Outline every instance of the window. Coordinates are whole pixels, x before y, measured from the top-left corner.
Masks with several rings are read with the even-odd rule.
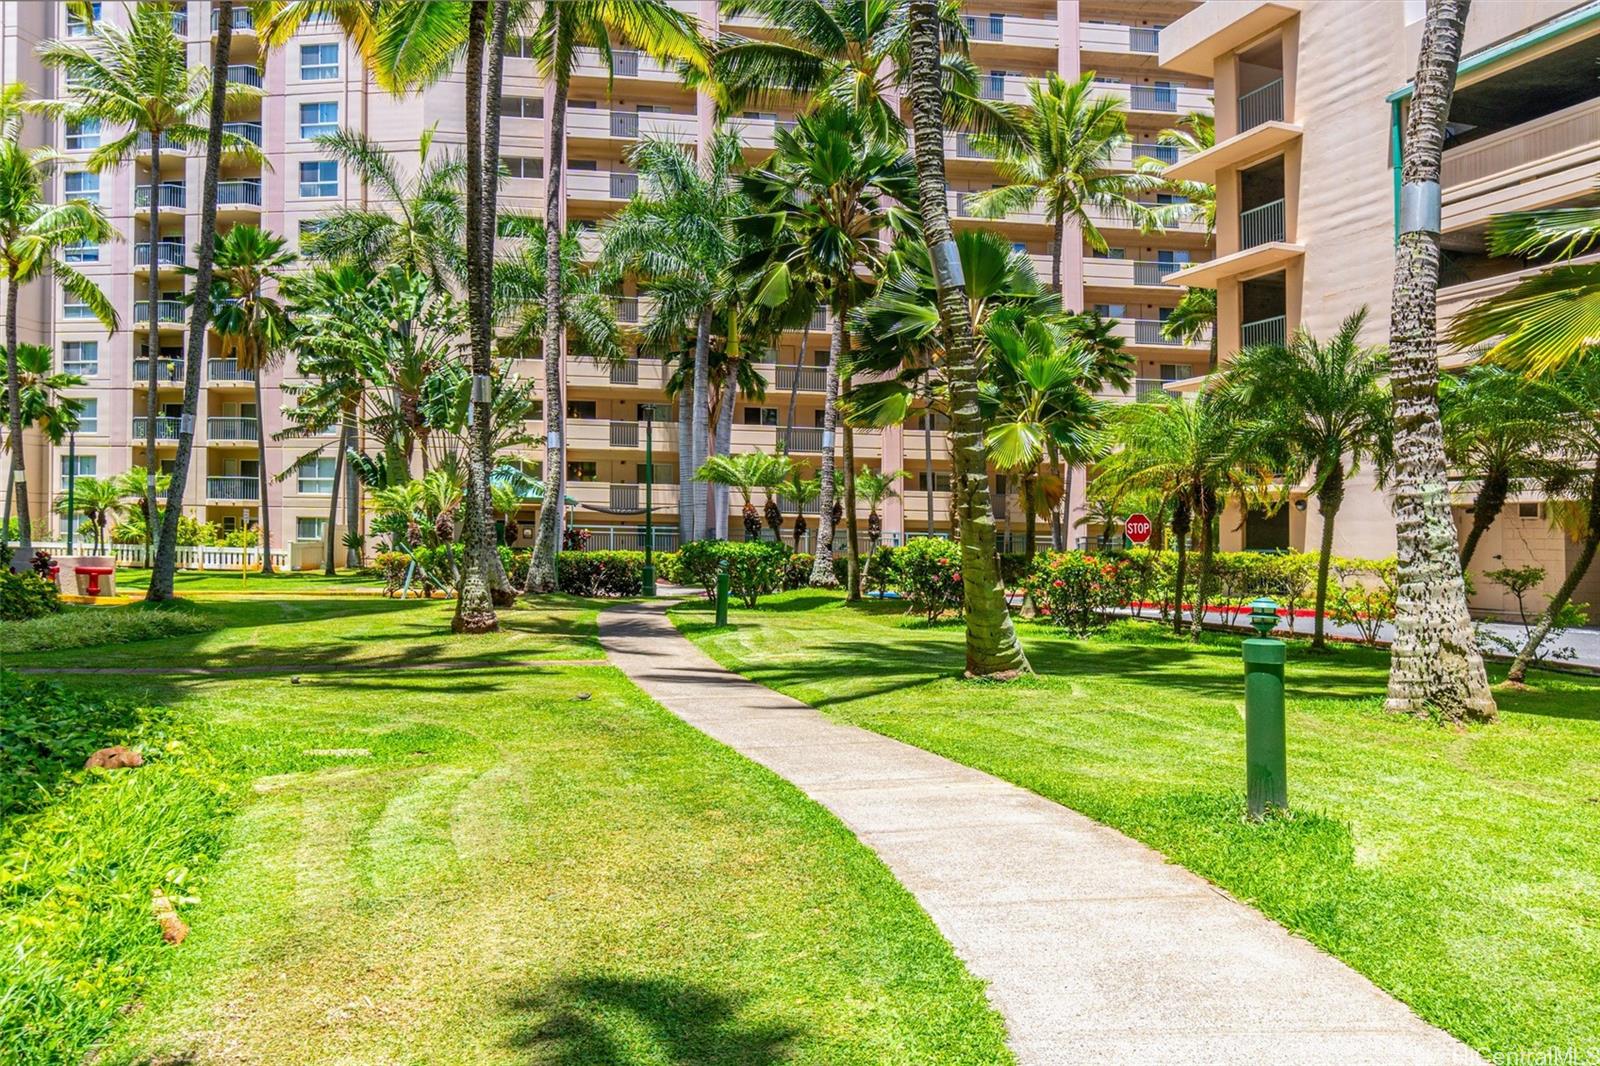
[[[1193,368],[1191,364],[1160,364],[1158,373],[1161,381],[1179,381],[1193,376]]]
[[[66,36],[70,37],[85,36],[89,31],[88,23],[70,9],[66,9],[66,19],[65,26]],[[97,0],[90,4],[92,18],[96,21],[100,20],[102,4]]]
[[[100,261],[100,249],[98,243],[87,241],[78,241],[66,245],[64,249],[64,258],[67,263],[95,263]]]
[[[934,472],[933,490],[937,492],[950,492],[951,475],[947,473]],[[919,471],[917,475],[917,490],[921,492],[928,492],[928,471]]]
[[[301,197],[334,197],[339,194],[338,165],[335,161],[306,161],[299,164],[300,192]]]
[[[544,101],[542,97],[512,96],[501,97],[502,118],[541,119],[544,114]]]
[[[338,130],[338,103],[331,101],[302,103],[299,109],[301,138],[308,139],[335,134]]]
[[[1105,251],[1091,250],[1090,255],[1091,258],[1096,258],[1118,260],[1122,260],[1126,258],[1126,249],[1122,248],[1107,248]]]
[[[567,480],[575,482],[594,482],[598,481],[597,461],[568,461],[567,466]]]
[[[598,171],[598,161],[591,159],[571,159],[568,163],[568,170],[575,171],[585,171],[589,172]]]
[[[597,409],[596,402],[591,400],[568,400],[566,417],[570,419],[591,420],[597,418]]]
[[[513,35],[507,37],[505,55],[510,58],[530,59],[534,57],[533,46],[533,41],[529,38]]]
[[[1095,304],[1094,311],[1100,316],[1106,318],[1119,318],[1124,316],[1126,312],[1126,305],[1116,304]]]
[[[336,460],[332,457],[310,457],[301,460],[297,467],[297,489],[302,494],[331,495],[333,480]]]
[[[1538,519],[1540,516],[1540,504],[1536,502],[1518,502],[1518,519]]]
[[[529,157],[502,157],[501,162],[510,178],[542,179],[544,175],[542,159]]]
[[[639,403],[636,407],[636,413],[635,420],[642,422],[648,420],[658,422],[656,423],[674,421],[676,417],[671,404],[661,404]]]
[[[89,306],[81,301],[79,297],[64,290],[63,301],[63,317],[70,319],[91,319],[95,317]]]
[[[78,200],[98,204],[100,187],[99,175],[86,171],[73,171],[65,173],[65,199],[70,200]]]
[[[336,42],[302,45],[300,49],[300,76],[303,81],[336,80],[339,75],[339,46]]]
[[[98,434],[98,400],[94,398],[83,398],[79,412],[77,431],[86,434]]]
[[[62,372],[86,377],[98,375],[99,371],[98,360],[98,341],[67,341],[62,344]]]
[[[322,517],[313,517],[297,516],[296,521],[296,539],[303,541],[319,541],[325,538],[326,519]]]
[[[678,471],[676,463],[666,464],[658,461],[653,464],[653,469],[649,472],[653,474],[654,480],[650,482],[647,476],[646,464],[640,463],[635,464],[636,471],[635,482],[641,485],[648,483],[657,485],[664,484],[674,484],[677,480]]]
[[[101,123],[99,118],[89,118],[76,122],[67,122],[65,128],[65,146],[67,150],[81,150],[97,148],[101,143],[100,133]]]
[[[742,424],[749,426],[775,426],[779,424],[777,408],[748,407],[743,408]]]
[[[96,475],[97,469],[97,457],[92,455],[76,455],[76,466],[74,471],[72,456],[64,455],[60,457],[61,489],[66,490],[69,476],[84,477],[91,477]]]

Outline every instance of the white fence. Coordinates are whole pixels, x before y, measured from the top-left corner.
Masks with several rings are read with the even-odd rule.
[[[177,565],[180,569],[195,570],[240,570],[246,566],[246,556],[251,567],[258,566],[261,560],[261,549],[212,546],[181,546],[177,547]],[[145,546],[141,544],[110,544],[105,552],[124,565],[143,565],[145,561]],[[271,553],[274,569],[289,569],[291,552],[286,548],[273,548]],[[34,542],[34,546],[55,555],[66,554],[65,542],[52,542]],[[78,554],[90,554],[94,552],[93,539],[74,541],[74,551]]]

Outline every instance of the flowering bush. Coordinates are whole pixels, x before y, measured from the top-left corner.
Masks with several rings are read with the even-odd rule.
[[[960,544],[936,538],[917,538],[894,551],[895,584],[899,592],[908,602],[909,611],[922,613],[929,621],[935,621],[947,612],[960,611],[963,601]]]
[[[1136,571],[1120,558],[1095,555],[1078,550],[1038,556],[1026,584],[1035,602],[1045,608],[1054,624],[1075,633],[1087,633],[1103,628],[1109,620],[1113,610],[1132,599],[1132,582]]]
[[[760,596],[778,590],[783,584],[786,564],[790,557],[790,550],[780,544],[756,541],[739,542],[735,541],[700,540],[683,545],[679,550],[677,563],[685,584],[697,584],[704,588],[708,598],[713,597],[719,565],[726,560],[728,566],[731,594],[741,600],[746,607],[755,607]]]
[[[644,552],[640,551],[569,551],[558,555],[559,586],[562,592],[583,596],[636,596],[641,594],[643,587]],[[524,564],[523,573],[525,580],[526,568]]]

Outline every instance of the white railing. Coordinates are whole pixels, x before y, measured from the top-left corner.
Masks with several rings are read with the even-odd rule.
[[[218,182],[218,206],[243,205],[260,207],[262,203],[262,185],[260,179],[242,179]]]
[[[178,437],[181,421],[180,417],[158,416],[155,423],[155,438],[159,440],[174,440]],[[147,436],[148,417],[134,417],[132,421],[131,434],[135,440],[142,440]]]
[[[180,569],[195,570],[242,570],[247,564],[253,567],[259,564],[263,551],[258,547],[246,548],[192,545],[181,545],[176,548],[177,565]],[[113,543],[106,546],[100,554],[109,555],[120,564],[143,566],[146,559],[146,547],[142,544]],[[289,566],[289,552],[287,548],[274,547],[271,551],[274,568],[287,570]],[[35,541],[35,548],[47,551],[54,555],[66,554],[65,541],[43,542]],[[92,554],[92,539],[86,544],[81,540],[75,541],[74,550],[79,555]],[[675,543],[676,530],[672,530]]]
[[[158,206],[162,208],[184,209],[186,205],[186,187],[183,182],[170,182],[164,181],[159,184],[157,192]],[[139,209],[148,209],[150,205],[150,187],[146,184],[141,184],[134,189],[134,206]]]
[[[180,242],[162,240],[158,244],[156,250],[158,263],[165,265],[181,265],[184,261],[184,245]],[[135,245],[134,263],[139,266],[149,266],[151,247],[149,242],[140,242]]]
[[[211,440],[257,441],[259,437],[258,420],[254,418],[232,417],[208,417],[207,422],[207,437]]]
[[[1280,316],[1244,323],[1241,327],[1241,343],[1247,347],[1266,344],[1283,345],[1286,339],[1286,316]]]
[[[207,377],[208,381],[245,382],[252,382],[256,379],[254,373],[246,370],[241,370],[236,359],[210,359],[207,364]]]
[[[162,357],[157,359],[156,374],[158,382],[167,382],[172,383],[183,382],[185,378],[183,357],[173,358]],[[133,384],[137,386],[142,383],[148,384],[150,365],[150,360],[146,358],[136,358],[133,363]]]
[[[1285,201],[1281,198],[1240,212],[1240,248],[1249,248],[1265,243],[1285,240]]]
[[[185,305],[179,300],[158,300],[157,305],[157,316],[159,321],[165,322],[182,323],[185,319]],[[148,322],[150,318],[148,301],[137,301],[134,306],[134,322]]]
[[[578,523],[578,527],[587,530],[590,534],[585,550],[595,551],[608,550],[643,551],[645,542],[644,528],[642,524],[633,525],[594,526]],[[677,528],[657,524],[653,530],[653,550],[657,552],[669,552],[677,550],[679,537]],[[655,485],[653,490],[658,491],[669,486]]]
[[[258,147],[263,145],[263,126],[261,122],[255,121],[224,122],[223,128],[225,133],[234,135]]]
[[[260,89],[263,85],[262,75],[253,64],[238,64],[228,66],[227,77],[228,81]]]
[[[1238,99],[1238,130],[1243,132],[1270,121],[1282,121],[1284,116],[1283,99],[1283,79],[1279,77],[1273,81],[1240,95]]]
[[[206,494],[208,499],[236,501],[254,501],[259,499],[260,486],[258,477],[252,476],[209,476],[206,480]]]

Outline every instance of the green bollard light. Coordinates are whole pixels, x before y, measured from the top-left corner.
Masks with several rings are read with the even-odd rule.
[[[1245,639],[1242,646],[1245,674],[1246,759],[1248,812],[1252,820],[1260,820],[1269,808],[1287,809],[1285,718],[1283,691],[1286,644],[1269,636],[1278,623],[1277,604],[1268,597],[1251,602],[1251,624],[1259,636]]]
[[[730,589],[730,581],[727,560],[723,559],[719,564],[716,580],[716,625],[720,627],[728,625],[728,601]]]

